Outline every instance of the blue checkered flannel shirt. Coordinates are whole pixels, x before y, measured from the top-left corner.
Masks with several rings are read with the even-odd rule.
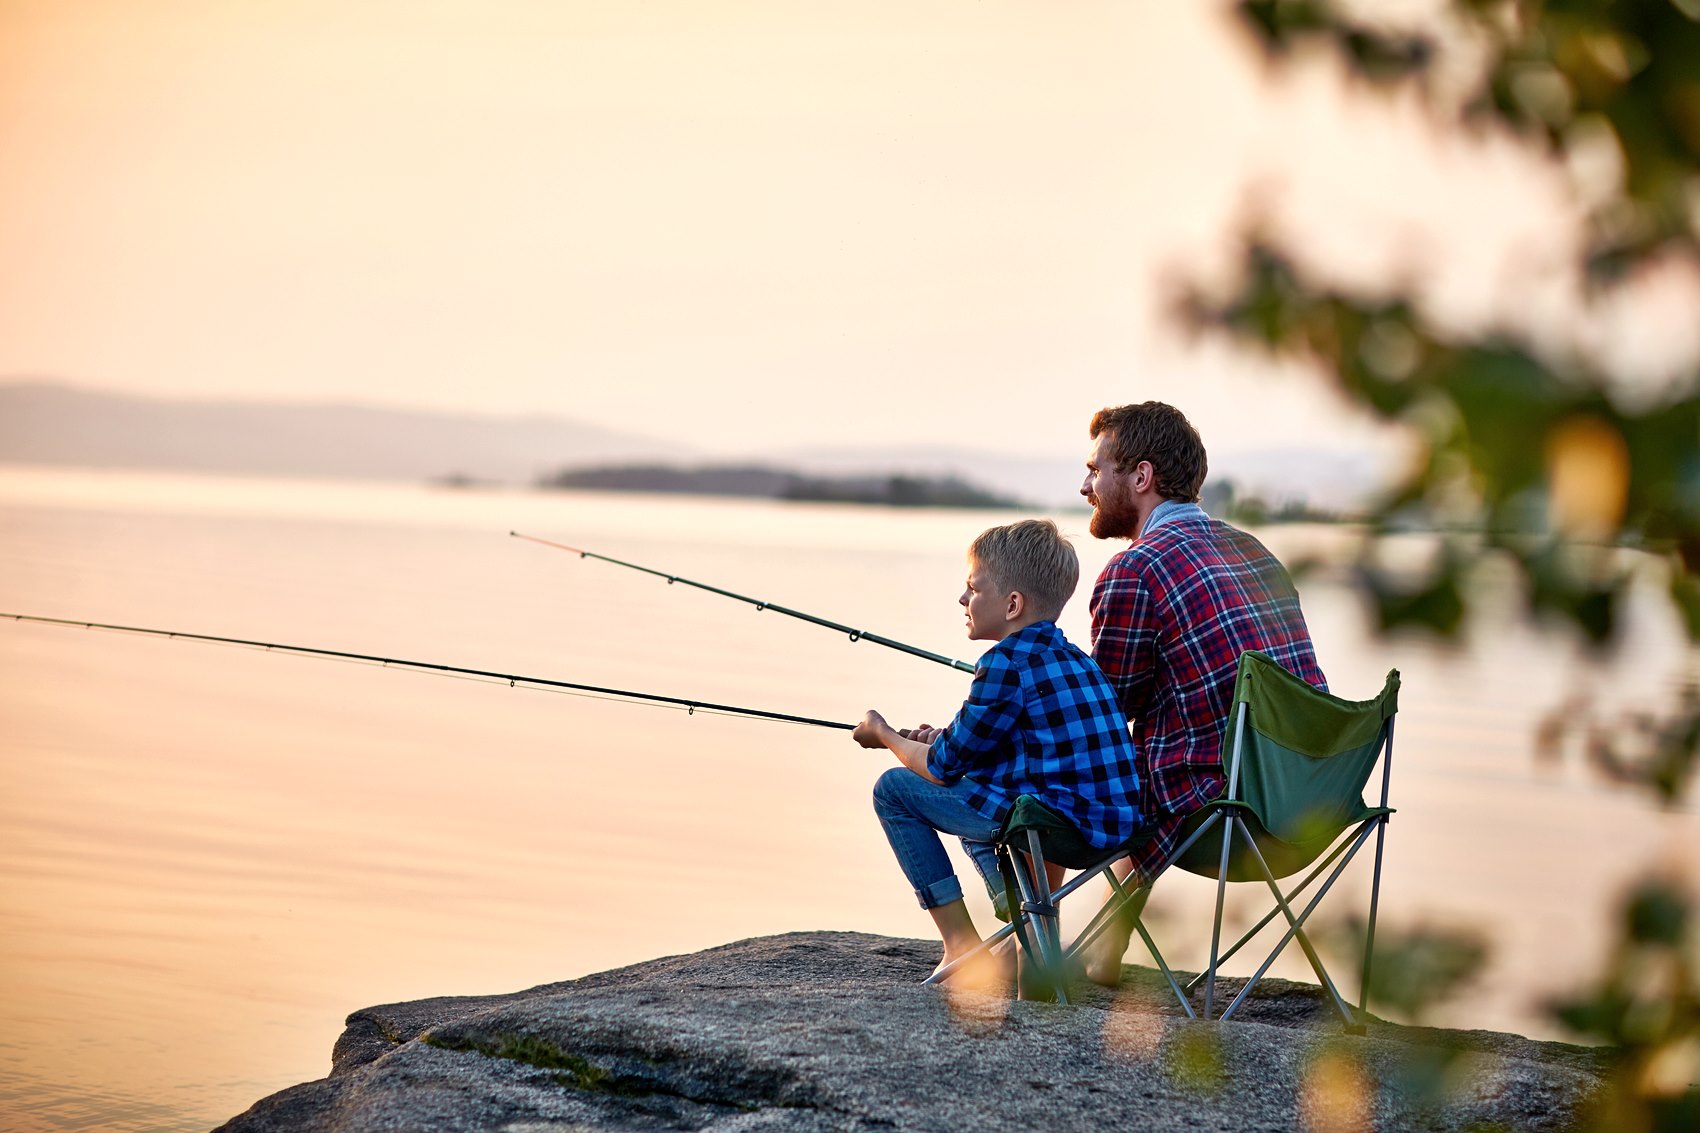
[[[928,754],[928,770],[947,785],[963,778],[971,785],[966,801],[985,817],[1002,823],[1018,795],[1030,794],[1073,821],[1084,838],[1097,848],[1110,849],[1131,839],[1142,828],[1135,751],[1117,696],[1096,664],[1070,642],[1052,622],[1042,620],[996,643],[980,658],[967,700],[948,728],[933,741]]]

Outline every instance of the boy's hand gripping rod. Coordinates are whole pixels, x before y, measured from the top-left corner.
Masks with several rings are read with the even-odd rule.
[[[776,604],[755,599],[717,587],[568,545],[516,532],[510,531],[511,536],[576,554],[581,558],[592,558],[663,578],[670,584],[677,582],[752,605],[759,611],[770,610],[846,634],[852,642],[864,640],[971,673],[975,671],[974,665],[881,636]]]

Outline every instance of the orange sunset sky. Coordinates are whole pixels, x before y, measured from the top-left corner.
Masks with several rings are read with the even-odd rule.
[[[1364,449],[1388,442],[1302,375],[1279,376],[1220,347],[1186,343],[1165,314],[1173,280],[1221,271],[1230,232],[1255,202],[1279,221],[1303,255],[1336,279],[1416,278],[1441,319],[1563,321],[1569,205],[1558,176],[1505,145],[1434,132],[1411,101],[1353,94],[1327,63],[1271,78],[1219,3],[613,3],[440,0],[0,0],[0,379],[48,378],[134,393],[409,405],[460,411],[552,414],[734,454],[777,445],[950,444],[1075,456],[1092,408],[1155,396],[1184,406],[1215,451],[1294,443]],[[1695,331],[1663,326],[1643,369],[1700,351]]]

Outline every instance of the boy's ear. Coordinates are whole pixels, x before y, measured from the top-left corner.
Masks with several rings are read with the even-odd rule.
[[[1006,620],[1014,621],[1019,619],[1025,611],[1027,603],[1025,595],[1019,592],[1012,592],[1007,596],[1006,609]]]

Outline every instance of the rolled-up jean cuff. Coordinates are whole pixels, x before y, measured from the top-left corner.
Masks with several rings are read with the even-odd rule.
[[[953,874],[914,891],[922,909],[932,909],[963,899],[963,893],[959,879]]]

